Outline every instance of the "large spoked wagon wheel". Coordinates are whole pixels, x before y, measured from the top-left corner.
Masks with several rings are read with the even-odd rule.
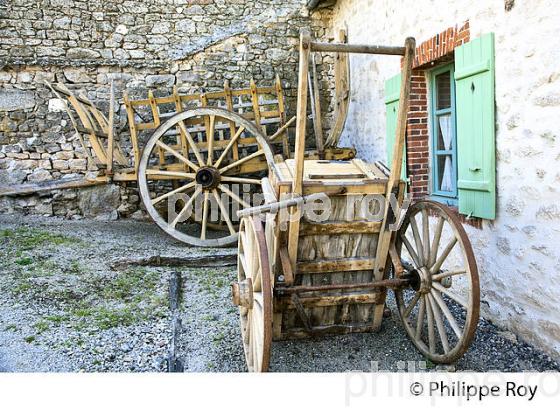
[[[233,112],[218,108],[199,108],[176,114],[155,130],[144,148],[139,165],[138,180],[141,196],[147,211],[159,227],[178,240],[196,246],[223,246],[237,242],[237,210],[253,205],[254,195],[261,192],[261,178],[267,174],[268,162],[272,162],[273,155],[266,138],[252,122]]]
[[[474,336],[479,317],[480,300],[478,271],[472,247],[464,229],[456,215],[447,206],[431,201],[419,201],[410,207],[396,238],[396,247],[403,269],[402,276],[410,280],[410,286],[395,292],[399,314],[408,335],[421,353],[435,363],[450,363],[459,359],[468,348]]]
[[[232,295],[234,304],[239,306],[242,339],[248,370],[252,372],[267,372],[269,365],[272,337],[272,292],[271,275],[266,241],[263,224],[256,218],[249,217],[242,219],[239,232],[238,267],[238,282],[232,284]]]

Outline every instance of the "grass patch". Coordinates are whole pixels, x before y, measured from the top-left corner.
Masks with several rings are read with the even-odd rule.
[[[55,324],[60,324],[66,320],[67,320],[67,317],[64,315],[49,315],[44,318],[44,319]]]
[[[6,331],[15,331],[13,332],[17,331],[17,326],[14,324],[10,324],[8,325],[3,329]]]
[[[48,330],[50,327],[49,323],[45,321],[41,320],[41,321],[36,322],[33,326],[37,333],[40,334]]]
[[[79,243],[80,240],[42,230],[34,228],[21,227],[14,230],[3,230],[0,236],[7,239],[9,244],[13,245],[19,251],[31,250],[39,247],[43,247],[49,245],[58,245],[75,243]]]
[[[25,336],[24,341],[28,343],[32,343],[36,340],[36,336],[35,335],[31,335],[26,337]]]
[[[16,258],[15,263],[18,265],[23,266],[27,266],[32,264],[33,263],[33,259],[29,257],[21,257],[17,259]]]

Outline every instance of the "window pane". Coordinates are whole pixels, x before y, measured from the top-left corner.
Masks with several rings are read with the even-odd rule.
[[[451,87],[450,89],[451,82],[450,73],[451,72],[447,71],[436,76],[436,84],[437,106],[437,110],[451,107]]]
[[[438,171],[439,190],[445,192],[452,192],[453,190],[452,172],[453,168],[452,157],[451,155],[439,155],[437,157],[438,165],[437,163]]]
[[[436,129],[438,130],[437,147],[438,150],[452,150],[453,133],[452,122],[452,118],[451,114],[443,114],[445,115],[436,116],[436,122],[437,120]]]

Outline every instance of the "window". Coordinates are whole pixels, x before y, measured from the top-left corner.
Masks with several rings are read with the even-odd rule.
[[[431,128],[430,132],[431,142],[432,192],[432,196],[438,200],[455,205],[457,198],[457,147],[456,126],[454,70],[453,63],[433,70],[430,74],[430,94],[431,98],[430,111]]]
[[[429,194],[432,198],[458,208],[458,212],[464,215],[493,220],[496,216],[496,185],[495,146],[494,33],[488,33],[456,47],[453,52],[453,63],[438,67],[425,76],[425,71],[421,66],[416,73],[413,69],[409,113],[407,143],[403,165],[405,161],[411,176],[411,191],[418,200]],[[385,80],[386,136],[387,160],[391,163],[400,94],[401,75],[397,74]]]

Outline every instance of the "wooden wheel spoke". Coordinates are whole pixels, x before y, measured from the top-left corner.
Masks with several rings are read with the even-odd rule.
[[[426,209],[422,209],[422,216],[423,238],[424,260],[425,264],[430,264],[430,243],[429,224],[429,220],[428,213]]]
[[[427,294],[427,300],[429,304],[433,314],[440,339],[444,352],[444,353],[448,353],[450,351],[448,337],[440,313],[438,306],[435,303],[431,294]]]
[[[214,141],[215,119],[215,115],[211,115],[209,121],[209,128],[206,130],[207,132],[208,151],[207,154],[208,156],[207,161],[207,165],[212,165],[213,155],[214,145]]]
[[[251,318],[252,318],[250,309],[249,311],[248,309],[246,316],[245,326],[244,341],[245,344],[249,344],[251,340],[252,327]]]
[[[174,177],[186,179],[191,179],[191,180],[195,179],[195,175],[194,173],[190,173],[177,171],[171,171],[156,169],[147,169],[145,173],[147,174],[145,175],[157,175],[161,176]]]
[[[460,275],[463,275],[467,273],[466,270],[462,269],[463,270],[457,270],[444,272],[438,273],[433,275],[432,278],[433,281],[440,281],[445,278],[448,277]]]
[[[430,274],[434,274],[438,272],[445,261],[447,257],[457,242],[457,237],[455,237],[451,239],[451,240],[438,258],[436,262],[430,269]]]
[[[412,229],[414,239],[416,246],[418,262],[422,265],[423,265],[427,262],[424,258],[424,248],[420,236],[418,227],[415,216],[410,217],[410,225]]]
[[[245,278],[252,278],[252,258],[247,259],[245,256],[251,254],[251,245],[247,237],[247,232],[244,230],[240,230],[239,235],[243,251],[243,253],[239,255],[243,257],[242,261],[244,264]]]
[[[405,319],[409,317],[413,309],[416,305],[421,295],[419,292],[416,292],[412,300],[406,309],[404,310],[403,315],[403,316]]]
[[[466,309],[468,310],[469,306],[467,302],[461,297],[450,291],[446,288],[440,284],[436,282],[432,282],[432,287],[442,293],[446,295],[462,306]]]
[[[261,185],[261,180],[259,179],[245,178],[238,177],[222,176],[220,181],[233,183],[248,184]]]
[[[416,268],[420,268],[421,265],[418,256],[415,251],[407,237],[406,238],[405,234],[400,234],[401,239],[411,257],[412,257],[413,261],[414,265],[415,263]]]
[[[187,140],[192,150],[195,155],[200,166],[204,166],[205,162],[202,157],[198,148],[197,144],[194,140],[192,136],[187,129],[183,121],[179,121],[179,125]]]
[[[198,195],[201,193],[202,189],[201,188],[197,189],[196,189],[192,196],[189,199],[182,209],[176,217],[171,223],[170,226],[174,229],[179,221],[183,218],[185,214],[188,210],[190,206]]]
[[[197,169],[200,168],[187,158],[177,151],[161,141],[162,140],[156,140],[156,145],[161,148],[175,156],[178,159],[189,166],[190,167],[195,170],[199,170]]]
[[[422,296],[418,313],[416,326],[415,333],[415,340],[420,340],[421,338],[423,322],[426,308],[426,297],[427,296],[423,295]]]
[[[249,206],[251,205],[244,201],[237,195],[225,186],[223,184],[219,184],[218,187],[221,191],[225,193],[238,203],[244,207],[251,207]]]
[[[247,263],[244,255],[243,254],[239,254],[238,256],[241,263],[242,268],[245,275],[247,275],[248,269]]]
[[[427,321],[428,329],[428,345],[430,353],[434,354],[435,352],[435,342],[434,319],[433,314],[429,300],[427,297],[426,302]]]
[[[212,191],[213,195],[217,202],[223,217],[227,225],[229,230],[232,235],[236,232],[234,227],[229,216],[228,210],[221,200],[221,199],[216,189],[215,189],[213,190]]]
[[[264,155],[264,149],[260,149],[254,153],[240,159],[218,170],[222,174],[223,174],[232,169],[238,167],[244,163],[255,158],[259,156]]]
[[[242,125],[230,140],[228,144],[221,154],[220,156],[214,165],[217,169],[219,166],[225,158],[227,154],[231,149],[234,145],[235,143],[242,134],[245,129]]]
[[[196,186],[196,181],[193,181],[181,187],[175,189],[167,193],[155,198],[151,201],[153,205],[157,204],[158,203],[164,199],[187,190]]]
[[[204,196],[203,213],[202,217],[201,232],[200,239],[204,240],[206,239],[206,235],[208,222],[208,218],[209,204],[210,200],[209,199],[209,195],[208,191],[204,191]]]
[[[462,332],[460,328],[452,314],[447,306],[447,305],[439,293],[433,289],[431,289],[430,293],[432,297],[435,301],[443,313],[454,332],[460,340],[462,336]]]
[[[437,223],[433,239],[430,250],[430,260],[428,264],[428,266],[432,266],[436,260],[439,246],[439,242],[441,237],[442,232],[444,223],[445,223],[445,219],[444,218],[440,216]]]

